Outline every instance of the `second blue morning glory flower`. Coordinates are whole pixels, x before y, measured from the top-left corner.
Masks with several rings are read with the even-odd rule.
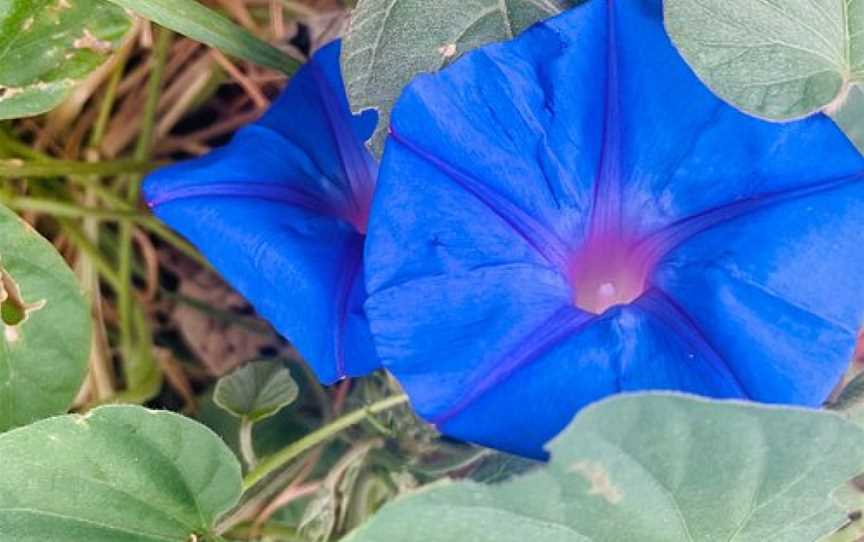
[[[339,63],[340,44],[336,42],[321,49],[296,75],[263,119],[241,129],[229,144],[203,157],[161,169],[148,177],[143,194],[156,215],[192,241],[222,274],[281,334],[290,339],[324,383],[367,373],[379,366],[362,306],[365,299],[362,262],[366,225],[378,167],[362,144],[373,132],[378,117],[373,113],[355,117],[350,114]]]
[[[541,456],[544,443],[562,429],[582,406],[619,391],[669,389],[719,397],[816,406],[828,396],[848,365],[864,310],[864,159],[825,115],[787,124],[772,124],[747,116],[719,100],[697,80],[665,35],[659,0],[592,0],[531,30],[514,41],[477,50],[438,74],[418,78],[397,103],[370,224],[366,268],[369,317],[381,361],[402,382],[418,412],[448,435],[529,456]]]

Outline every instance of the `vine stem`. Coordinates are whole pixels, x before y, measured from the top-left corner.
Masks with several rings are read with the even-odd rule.
[[[305,452],[326,441],[342,431],[367,419],[372,416],[407,403],[408,399],[407,395],[402,394],[390,397],[340,417],[330,423],[261,461],[258,466],[247,474],[243,481],[243,492],[245,493],[259,482],[274,472],[280,469]]]

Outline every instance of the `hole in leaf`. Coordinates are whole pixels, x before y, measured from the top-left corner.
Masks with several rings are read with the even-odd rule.
[[[14,326],[23,322],[26,317],[26,311],[22,306],[11,299],[8,299],[1,304],[0,305],[0,319],[2,319],[3,323],[10,326]]]
[[[7,340],[10,336],[9,330],[21,324],[26,321],[30,313],[42,309],[46,303],[44,300],[29,304],[25,302],[21,295],[19,287],[8,272],[0,267],[0,320],[7,328]],[[17,337],[17,333],[12,335]]]
[[[0,85],[0,101],[6,100],[11,98],[23,92],[23,89],[19,87],[11,87]]]

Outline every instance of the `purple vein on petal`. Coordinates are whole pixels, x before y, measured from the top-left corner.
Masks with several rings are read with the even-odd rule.
[[[601,150],[595,177],[593,204],[591,219],[592,235],[603,236],[617,233],[621,227],[622,190],[620,164],[620,156],[621,138],[618,65],[618,56],[613,8],[614,0],[607,0],[607,63],[604,83],[603,110],[603,120],[601,138]]]
[[[595,319],[595,316],[570,306],[566,306],[559,309],[527,335],[523,341],[500,360],[492,369],[471,385],[470,389],[455,405],[431,421],[437,426],[441,426],[456,417],[482,396],[508,379],[521,369],[529,365],[573,335]]]
[[[742,381],[727,361],[717,351],[705,336],[696,322],[680,305],[667,294],[658,288],[649,288],[634,304],[663,325],[675,336],[695,350],[697,355],[718,370],[726,374],[744,398],[752,398],[744,386]]]
[[[337,379],[346,378],[344,342],[351,295],[357,281],[360,277],[362,266],[364,236],[358,235],[351,240],[348,250],[348,254],[338,286],[336,304],[336,325],[334,329],[334,349],[336,360],[336,371]]]
[[[390,133],[391,139],[445,174],[461,188],[476,198],[506,223],[536,251],[543,258],[558,269],[567,271],[570,260],[566,244],[550,230],[523,210],[489,188],[476,178],[439,158],[403,136],[391,126]]]
[[[861,182],[864,177],[864,173],[851,176],[818,181],[791,189],[760,194],[706,210],[673,223],[648,236],[640,242],[637,251],[651,261],[655,261],[663,255],[689,239],[718,225],[768,208],[772,206],[815,194],[824,191],[829,191],[854,182]]]
[[[319,89],[319,94],[323,107],[324,114],[331,132],[336,140],[337,148],[342,167],[349,184],[349,197],[357,214],[355,223],[363,225],[357,228],[365,232],[365,225],[375,183],[374,174],[369,170],[368,163],[364,155],[363,145],[354,134],[351,124],[353,120],[350,112],[344,112],[339,100],[321,69],[316,63],[312,62],[309,66],[314,80]]]
[[[152,209],[158,206],[184,199],[218,197],[236,197],[257,199],[283,203],[325,215],[335,215],[334,210],[329,208],[318,198],[302,190],[280,183],[240,182],[223,182],[179,187],[162,191],[154,197],[147,201],[148,206]]]

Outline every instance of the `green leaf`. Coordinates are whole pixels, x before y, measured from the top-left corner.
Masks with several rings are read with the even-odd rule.
[[[491,486],[465,482],[442,484],[394,502],[351,536],[345,542],[451,542],[458,539],[476,542],[569,542],[634,540],[637,532],[639,542],[714,541],[745,542],[810,542],[842,525],[846,516],[829,499],[830,492],[862,470],[863,431],[834,413],[733,402],[715,402],[672,394],[619,395],[582,411],[571,426],[551,446],[552,460],[546,467],[510,481]]]
[[[105,61],[119,44],[130,27],[130,19],[124,11],[101,0],[0,0],[0,119],[23,117],[43,113],[59,105],[75,85]]]
[[[0,542],[178,542],[218,540],[212,528],[218,517],[238,501],[240,492],[240,466],[225,445],[208,428],[175,413],[150,411],[136,406],[109,406],[96,409],[88,416],[71,415],[45,420],[0,436],[0,455],[3,459],[3,477],[0,481]]]
[[[836,111],[846,99],[850,89],[864,78],[864,1],[846,0],[665,0],[664,5],[667,30],[686,60],[708,86],[721,97],[746,112],[764,118],[781,120],[805,117],[819,110]]]
[[[178,33],[242,59],[289,74],[293,73],[299,65],[297,61],[275,47],[260,39],[220,14],[208,8],[196,0],[107,0],[112,3],[137,13],[144,17]]]
[[[372,108],[379,112],[379,124],[371,142],[372,149],[379,157],[382,153],[392,106],[406,85],[419,73],[437,71],[465,52],[482,45],[511,38],[532,24],[556,14],[575,2],[567,0],[359,0],[344,43],[342,62],[347,91],[352,108],[357,112]]]
[[[286,408],[282,409],[275,415],[256,424],[253,437],[253,448],[263,457],[272,454],[298,440],[316,428],[315,424],[318,420],[307,420],[296,410],[303,406],[298,401]],[[213,402],[212,391],[201,396],[197,416],[197,420],[216,432],[235,454],[238,458],[241,452],[239,438],[240,420],[217,405]]]
[[[49,416],[66,412],[73,401],[85,376],[90,348],[90,312],[74,276],[52,245],[9,210],[0,205],[0,333],[0,432]]]
[[[862,153],[864,153],[864,91],[860,85],[851,87],[845,101],[837,110],[830,113],[834,121],[844,132]]]
[[[295,401],[298,395],[298,387],[290,372],[280,361],[260,361],[247,364],[219,380],[214,391],[214,402],[237,417],[256,422],[274,415],[284,407]]]

